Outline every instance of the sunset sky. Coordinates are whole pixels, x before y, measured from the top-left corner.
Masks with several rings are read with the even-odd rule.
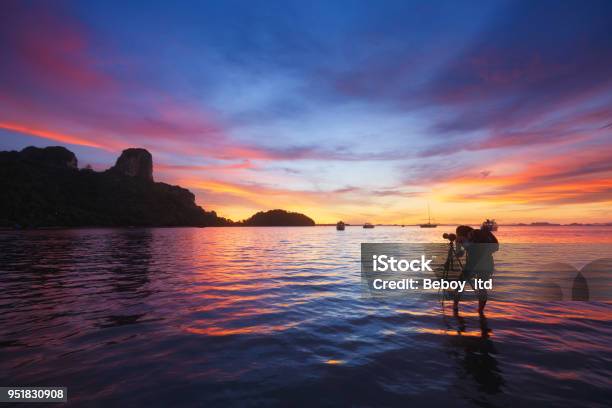
[[[438,223],[479,222],[490,216],[501,222],[610,222],[612,197],[612,1],[330,2],[219,1],[215,2],[3,1],[0,7],[0,150],[18,150],[28,146],[64,145],[77,154],[80,163],[102,171],[112,165],[124,147],[146,147],[154,156],[154,179],[190,188],[201,207],[237,221],[257,211],[278,208],[302,212],[322,223],[336,222],[415,223],[426,219],[428,202]]]

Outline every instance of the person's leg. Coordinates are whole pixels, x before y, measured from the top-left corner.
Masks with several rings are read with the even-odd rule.
[[[479,302],[478,313],[481,315],[485,314],[484,313],[484,308],[485,308],[488,297],[487,290],[485,289],[480,289],[479,292]]]
[[[457,289],[454,293],[453,304],[453,311],[455,314],[458,313],[459,304],[460,298],[460,293]],[[460,280],[466,280],[464,276],[465,276],[463,271],[458,278]]]

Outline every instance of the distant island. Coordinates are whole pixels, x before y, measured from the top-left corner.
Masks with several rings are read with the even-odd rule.
[[[520,224],[518,225],[531,226],[541,227],[544,226],[560,226],[562,225],[557,223],[543,222],[533,222],[529,224]]]
[[[124,150],[113,167],[99,173],[89,168],[79,169],[76,154],[63,147],[55,146],[43,148],[28,147],[20,151],[0,152],[0,228],[92,227],[117,227],[138,226],[145,227],[194,226],[310,226],[315,224],[312,219],[302,214],[278,210],[257,213],[245,221],[237,222],[218,216],[215,211],[206,211],[195,203],[195,194],[184,188],[154,181],[152,155],[145,149],[132,148]]]
[[[243,221],[241,224],[247,226],[314,226],[315,224],[314,220],[303,214],[276,209],[265,212],[258,212],[248,219]]]

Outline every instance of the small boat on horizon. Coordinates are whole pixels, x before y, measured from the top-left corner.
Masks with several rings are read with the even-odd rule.
[[[368,222],[366,222],[363,226],[364,229],[373,229],[374,227],[374,225]]]
[[[428,204],[428,222],[423,224],[420,224],[420,228],[437,228],[437,224],[431,224],[430,209]]]
[[[336,229],[339,231],[341,231],[345,230],[345,223],[343,221],[339,221],[336,225]]]
[[[491,231],[497,231],[498,229],[498,225],[495,219],[488,219],[488,217],[483,223],[482,222],[481,229],[485,229]]]

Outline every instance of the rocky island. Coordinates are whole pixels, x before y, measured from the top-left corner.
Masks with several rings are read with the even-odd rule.
[[[63,147],[28,147],[20,151],[0,152],[0,228],[80,227],[173,226],[290,225],[314,225],[314,221],[304,215],[277,210],[257,214],[241,223],[235,223],[228,219],[219,216],[213,211],[206,211],[195,203],[195,195],[185,188],[153,181],[153,158],[147,150],[134,148],[124,150],[113,167],[101,172],[78,168],[78,161],[74,153]]]
[[[265,212],[258,212],[246,220],[242,221],[241,225],[250,226],[314,226],[315,224],[314,220],[303,214],[294,212],[289,212],[280,209],[276,209]]]

